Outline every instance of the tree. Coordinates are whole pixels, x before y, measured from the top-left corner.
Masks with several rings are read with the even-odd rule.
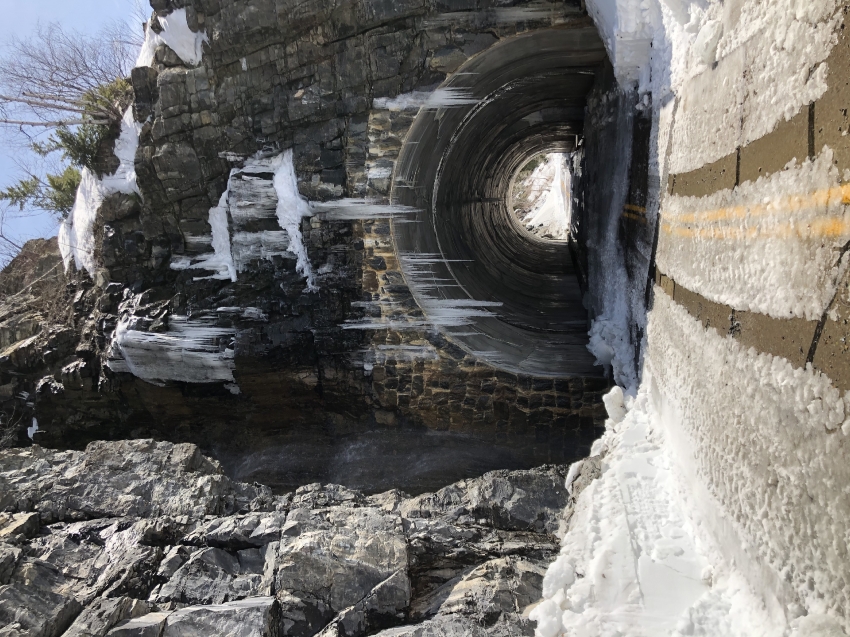
[[[36,168],[19,163],[23,176],[19,181],[0,191],[0,200],[23,211],[30,208],[50,211],[63,218],[70,211],[81,177],[80,168],[96,169],[96,160],[105,139],[111,132],[115,133],[125,110],[132,100],[132,87],[128,78],[140,40],[130,34],[126,26],[114,25],[97,36],[86,36],[66,30],[56,23],[40,27],[32,38],[12,40],[10,54],[0,61],[0,127],[22,139],[24,148],[41,161]],[[57,154],[61,156],[60,160],[46,161]]]

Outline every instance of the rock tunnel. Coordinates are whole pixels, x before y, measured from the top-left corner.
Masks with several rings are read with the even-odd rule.
[[[398,159],[393,192],[394,201],[420,210],[414,222],[394,226],[395,241],[408,266],[402,268],[408,281],[413,281],[418,304],[440,324],[440,311],[465,308],[475,314],[473,325],[445,326],[446,333],[471,352],[502,369],[541,377],[590,376],[602,373],[587,349],[588,314],[574,247],[535,239],[520,231],[508,208],[511,179],[525,161],[545,151],[574,152],[582,135],[586,99],[608,57],[594,27],[568,30],[545,29],[497,44],[463,66],[440,90],[457,92],[474,102],[471,106],[425,110],[415,119]]]

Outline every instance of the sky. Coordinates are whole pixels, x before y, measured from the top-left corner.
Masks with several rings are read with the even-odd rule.
[[[12,37],[25,38],[36,30],[39,23],[59,22],[63,27],[88,34],[94,34],[113,21],[129,19],[134,5],[133,0],[25,0],[0,0],[0,13],[5,19],[0,21],[0,46],[5,50]],[[21,241],[33,238],[54,236],[59,228],[54,215],[44,213],[39,215],[22,218],[7,219],[5,231]],[[13,156],[20,153],[19,149],[11,146],[5,137],[0,135],[0,188],[6,188],[21,177]]]

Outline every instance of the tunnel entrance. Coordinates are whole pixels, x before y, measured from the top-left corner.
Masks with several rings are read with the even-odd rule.
[[[545,29],[502,41],[465,64],[442,87],[474,99],[462,107],[422,109],[410,130],[397,163],[393,192],[394,202],[418,209],[415,223],[394,223],[393,232],[407,282],[428,319],[469,352],[505,371],[548,377],[600,376],[603,372],[587,349],[588,317],[573,246],[565,223],[555,241],[524,229],[510,204],[516,177],[530,159],[543,155],[563,156],[575,151],[583,131],[586,100],[608,56],[594,27]]]
[[[544,240],[566,242],[570,240],[570,225],[572,210],[571,189],[572,177],[570,164],[571,154],[555,152],[538,154],[524,164],[514,177],[508,205],[521,229],[533,236]]]

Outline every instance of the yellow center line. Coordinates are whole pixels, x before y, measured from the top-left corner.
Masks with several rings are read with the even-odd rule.
[[[769,226],[742,228],[720,226],[695,228],[681,226],[667,222],[662,223],[662,229],[665,234],[681,237],[709,239],[741,239],[764,238],[788,238],[794,236],[805,238],[816,237],[832,238],[850,235],[850,221],[842,219],[830,218],[819,218],[803,223],[786,222]]]
[[[850,184],[819,190],[808,194],[800,195],[785,195],[768,202],[739,205],[672,215],[667,224],[708,223],[727,220],[738,220],[750,217],[757,217],[779,213],[792,213],[810,209],[828,207],[833,204],[850,204]]]

